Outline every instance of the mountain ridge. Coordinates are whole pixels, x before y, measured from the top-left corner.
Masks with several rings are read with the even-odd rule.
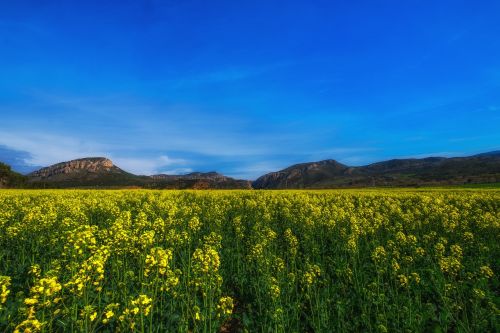
[[[256,179],[251,185],[257,189],[310,188],[363,187],[376,186],[419,186],[442,185],[455,185],[473,183],[489,183],[500,182],[500,151],[494,151],[466,157],[437,157],[398,159],[394,159],[372,163],[364,166],[348,166],[332,160],[296,164],[279,171],[268,173]]]
[[[62,188],[85,187],[134,187],[166,189],[200,189],[221,188],[226,189],[251,188],[250,182],[245,180],[238,180],[213,172],[204,173],[200,172],[195,172],[185,175],[169,175],[163,174],[147,176],[143,175],[136,175],[125,171],[118,167],[109,159],[105,157],[87,157],[58,163],[32,172],[27,175],[27,183],[33,187],[40,188]]]
[[[463,157],[437,157],[394,159],[377,162],[362,166],[350,166],[331,159],[295,164],[281,170],[265,174],[253,181],[232,178],[216,172],[193,172],[182,175],[157,174],[153,175],[137,175],[124,171],[106,157],[88,157],[57,163],[32,172],[25,176],[12,171],[8,164],[0,163],[0,187],[57,188],[112,188],[135,187],[157,189],[278,189],[369,187],[374,186],[433,186],[500,182],[500,150]]]
[[[83,173],[96,174],[103,172],[122,173],[126,173],[125,171],[115,166],[110,159],[103,157],[87,157],[58,163],[32,172],[27,175],[33,181],[54,178],[60,175],[65,175],[77,172]]]

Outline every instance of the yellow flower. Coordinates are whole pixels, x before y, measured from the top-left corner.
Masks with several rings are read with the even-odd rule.
[[[409,281],[407,276],[402,274],[400,274],[399,276],[398,274],[398,278],[401,286],[405,288],[408,287]]]
[[[35,333],[36,332],[40,332],[42,327],[42,323],[40,322],[35,318],[30,318],[25,320],[15,327],[14,333],[22,333],[31,332]]]
[[[492,270],[488,265],[485,265],[480,267],[480,274],[485,278],[491,278],[495,275],[494,274]]]
[[[202,318],[201,319],[200,308],[198,306],[194,306],[193,308],[194,314],[194,318],[196,321],[200,321]]]
[[[24,300],[24,304],[28,305],[29,306],[33,305],[38,303],[38,299],[34,298],[27,298]]]
[[[270,294],[272,298],[277,298],[279,297],[281,292],[279,286],[275,284],[272,284],[270,287]]]
[[[321,274],[321,270],[319,266],[315,265],[311,265],[307,264],[307,270],[304,272],[303,279],[304,284],[309,286],[313,284]]]
[[[150,313],[152,305],[152,299],[146,295],[142,294],[135,299],[131,301],[129,307],[127,307],[124,311],[124,318],[129,316],[130,315],[134,316],[135,315],[142,314],[146,316]]]
[[[9,288],[11,279],[7,276],[0,276],[0,305],[6,303],[7,297],[10,293],[10,292]]]
[[[168,273],[170,261],[172,260],[173,255],[172,250],[168,249],[164,249],[160,247],[150,249],[150,254],[146,256],[146,260],[145,261],[146,265],[144,275],[146,278],[152,271],[157,271],[160,276],[166,275]]]
[[[399,263],[394,259],[392,259],[392,261],[391,265],[394,272],[395,272],[399,271],[400,267]]]
[[[30,266],[29,274],[33,275],[33,277],[38,278],[40,277],[41,269],[39,265],[35,264],[35,265]]]
[[[224,296],[220,298],[219,303],[217,306],[218,313],[224,315],[228,315],[232,314],[234,303],[233,305],[233,300],[231,297],[227,296]]]
[[[385,260],[386,256],[386,252],[384,247],[383,246],[379,246],[377,247],[376,247],[371,256],[373,261],[377,264],[380,264]]]
[[[193,262],[193,271],[206,274],[217,272],[219,268],[220,264],[220,260],[218,252],[210,246],[204,246],[203,248],[199,248],[195,250],[192,260]]]
[[[473,292],[476,297],[481,299],[485,297],[485,292],[482,290],[477,288],[473,288]]]

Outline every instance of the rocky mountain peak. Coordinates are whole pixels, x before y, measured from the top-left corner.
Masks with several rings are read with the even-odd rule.
[[[57,175],[64,175],[76,173],[104,173],[116,171],[117,168],[110,159],[103,157],[93,157],[89,158],[84,158],[58,163],[48,167],[46,167],[31,173],[29,176],[33,178],[45,179],[53,177]]]

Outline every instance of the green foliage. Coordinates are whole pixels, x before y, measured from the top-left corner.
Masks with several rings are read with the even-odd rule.
[[[498,330],[500,193],[493,190],[363,191],[97,191],[0,191],[0,331],[151,332],[207,332],[230,331],[259,332],[379,332],[430,331],[485,332]]]
[[[11,167],[8,165],[0,162],[0,188],[3,187],[10,187],[15,188],[20,187],[24,187],[26,183],[26,177],[22,175],[11,170]]]

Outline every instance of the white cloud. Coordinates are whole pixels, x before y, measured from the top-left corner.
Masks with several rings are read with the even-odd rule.
[[[181,159],[171,158],[165,155],[162,155],[157,159],[162,162],[162,166],[168,166],[178,164],[184,164],[187,162],[183,159]]]
[[[2,131],[0,134],[0,143],[13,149],[29,152],[31,156],[25,160],[25,163],[32,165],[39,165],[44,166],[63,161],[86,157],[90,157],[105,156],[106,146],[87,141],[83,141],[76,138],[54,135],[30,133],[25,133],[19,135]]]
[[[158,174],[177,175],[181,175],[193,172],[193,169],[189,168],[174,168],[176,169],[163,170],[159,171]]]
[[[284,169],[290,165],[283,165],[283,163],[257,162],[256,163],[245,165],[231,172],[225,173],[225,175],[238,179],[254,180],[263,175],[272,172],[278,171]]]
[[[112,160],[113,160],[114,164],[127,171],[135,174],[148,175],[157,174],[166,172],[159,171],[168,166],[183,165],[188,162],[182,159],[172,159],[165,155],[157,157],[151,158],[136,158],[118,157],[114,157],[114,155],[110,155]]]
[[[46,166],[65,161],[87,157],[105,157],[109,158],[119,167],[131,173],[147,175],[158,173],[162,168],[175,166],[184,165],[188,162],[183,159],[171,158],[166,155],[161,155],[157,157],[130,157],[111,152],[115,146],[99,144],[88,140],[83,141],[77,138],[64,136],[33,133],[19,135],[2,131],[0,134],[0,144],[4,145],[12,149],[28,152],[29,156],[23,160],[28,165]]]

